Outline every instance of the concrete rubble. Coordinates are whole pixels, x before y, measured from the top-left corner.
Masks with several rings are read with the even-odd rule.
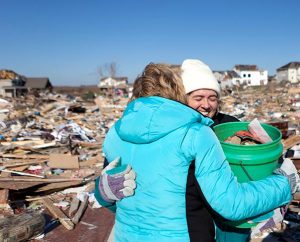
[[[113,222],[113,217],[95,201],[93,194],[94,187],[93,182],[102,170],[103,160],[101,149],[102,142],[108,130],[121,115],[128,102],[128,98],[116,96],[111,99],[99,96],[92,99],[83,99],[79,96],[73,96],[66,94],[41,93],[37,96],[32,95],[16,98],[0,98],[0,220],[9,218],[18,214],[37,212],[46,216],[44,231],[40,231],[40,240],[45,241],[57,241],[57,235],[74,237],[78,230],[86,234],[90,231],[79,227],[86,226],[92,231],[101,229],[92,221],[88,221],[86,215],[97,214],[93,219],[101,221],[102,231],[97,237],[106,240]],[[300,142],[300,88],[287,85],[273,85],[273,86],[235,90],[222,96],[222,111],[235,116],[241,120],[250,121],[256,118],[261,122],[269,123],[279,128],[283,135],[284,150],[297,149]],[[252,241],[260,241],[271,238],[271,241],[299,241],[300,235],[300,194],[296,194],[293,201],[289,206],[284,222],[271,231],[267,231]],[[299,170],[300,168],[300,159],[296,157],[292,159]],[[26,235],[28,239],[37,234],[33,233]],[[4,231],[0,228],[0,241]],[[59,223],[63,226],[56,228]]]

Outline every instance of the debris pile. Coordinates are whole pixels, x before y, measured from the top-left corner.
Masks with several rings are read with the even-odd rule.
[[[61,231],[63,237],[65,230],[75,231],[82,224],[91,235],[96,228],[93,224],[81,220],[86,212],[91,217],[96,214],[95,220],[102,222],[101,232],[96,235],[99,240],[104,228],[109,231],[112,225],[113,217],[107,218],[111,215],[101,208],[99,213],[90,212],[91,208],[98,209],[100,205],[95,201],[93,191],[95,178],[100,174],[103,164],[103,160],[101,148],[103,140],[108,130],[121,115],[129,99],[115,96],[111,99],[99,96],[95,98],[74,96],[61,94],[39,93],[39,95],[29,95],[25,97],[0,99],[0,224],[7,224],[13,220],[17,228],[24,228],[24,224],[18,222],[18,216],[33,216],[34,211],[46,217],[43,233],[58,223],[62,225],[51,232]],[[297,168],[300,169],[300,160],[297,152],[300,142],[300,90],[294,87],[278,85],[270,89],[250,89],[233,91],[231,95],[222,96],[222,111],[238,118],[243,121],[249,121],[257,118],[260,122],[272,124],[280,129],[284,138],[283,142],[285,151],[293,161]],[[288,238],[292,241],[300,237],[300,194],[296,194],[283,223],[275,233],[268,231],[262,237]],[[47,233],[43,240],[47,241]],[[28,237],[37,234],[33,232]]]
[[[101,148],[103,139],[108,129],[122,113],[127,101],[122,99],[112,101],[99,97],[90,102],[84,101],[80,98],[66,95],[40,94],[39,97],[29,95],[25,97],[0,99],[0,223],[6,224],[13,221],[20,221],[14,225],[21,229],[26,227],[16,216],[31,216],[32,212],[39,212],[53,218],[45,224],[46,228],[51,221],[59,222],[68,230],[73,230],[80,220],[88,206],[95,208],[100,208],[94,197],[94,180],[101,172],[103,165],[103,160]],[[0,239],[5,234],[11,228],[7,226],[0,233]],[[16,236],[17,231],[12,230],[10,236]],[[37,233],[28,233],[32,236]]]
[[[242,121],[249,121],[257,118],[260,122],[265,123],[273,124],[283,131],[283,138],[287,138],[290,134],[299,134],[300,126],[300,87],[288,84],[286,85],[276,85],[261,87],[248,87],[244,90],[235,90],[229,95],[221,97],[222,103],[222,112],[227,113],[236,117]]]

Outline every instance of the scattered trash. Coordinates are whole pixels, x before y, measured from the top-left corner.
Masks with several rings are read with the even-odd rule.
[[[101,172],[103,166],[102,147],[102,142],[108,130],[122,114],[128,102],[128,98],[116,96],[112,98],[90,95],[91,98],[83,100],[80,95],[56,94],[39,92],[39,95],[29,95],[22,97],[0,99],[0,168],[0,224],[19,216],[32,216],[23,214],[29,214],[33,211],[40,216],[45,215],[52,217],[46,221],[35,219],[23,219],[23,224],[16,228],[24,228],[32,225],[33,221],[39,221],[41,226],[35,231],[29,229],[24,235],[27,239],[39,236],[47,238],[47,234],[50,230],[54,232],[59,222],[66,231],[75,229],[82,224],[89,230],[96,230],[100,227],[87,221],[81,221],[88,209],[102,209],[94,197],[93,189],[95,179]],[[300,160],[298,155],[300,140],[300,89],[289,86],[277,85],[274,89],[248,87],[244,90],[232,91],[230,95],[222,95],[222,112],[235,116],[242,121],[249,121],[255,118],[261,123],[267,123],[279,128],[282,133],[284,149],[287,156],[291,157],[296,167],[300,170]],[[279,229],[280,237],[297,239],[300,235],[299,219],[300,205],[300,193],[294,197],[285,218],[285,228]],[[238,133],[232,142],[239,143],[243,140],[253,138],[261,135]],[[3,230],[13,228],[0,226],[0,242]],[[2,76],[15,75],[10,72],[2,72]],[[269,236],[273,231],[267,231],[264,236]],[[18,225],[18,221],[14,220],[14,225]]]

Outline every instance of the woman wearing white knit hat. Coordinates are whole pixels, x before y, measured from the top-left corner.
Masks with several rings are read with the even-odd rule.
[[[195,177],[195,162],[193,161],[189,168],[186,191],[186,212],[190,238],[190,242],[209,241],[213,241],[214,231],[214,227],[213,218],[216,225],[216,242],[243,242],[250,241],[250,235],[260,230],[261,227],[268,228],[272,228],[272,222],[275,217],[263,221],[252,230],[250,229],[244,229],[228,226],[224,221],[208,204]],[[187,96],[187,102],[189,106],[212,119],[214,123],[211,127],[221,123],[240,121],[232,116],[225,114],[219,112],[220,100],[221,93],[220,86],[210,68],[204,63],[199,60],[193,59],[187,59],[182,63],[181,70],[182,74],[181,75]]]
[[[225,122],[229,122],[238,121],[237,119],[231,116],[223,114],[218,112],[220,107],[220,103],[221,89],[219,84],[211,70],[209,66],[199,60],[195,59],[188,59],[182,62],[181,68],[182,74],[181,73],[183,83],[188,97],[188,105],[193,108],[200,112],[204,115],[209,117],[213,119],[214,125]]]
[[[189,106],[212,119],[214,123],[211,127],[221,123],[240,121],[232,116],[225,114],[219,112],[221,91],[220,86],[208,65],[197,59],[186,59],[181,66],[181,75],[187,96],[187,101]],[[201,189],[195,177],[195,162],[193,161],[189,168],[186,191],[186,204],[187,220],[189,229],[189,233],[191,241],[212,241],[215,234],[214,229],[214,224],[212,215],[215,214],[214,219],[220,218],[210,207],[207,203],[205,198],[202,193]],[[229,241],[242,242],[247,240],[250,235],[250,229],[239,229],[230,227],[223,223],[217,222],[218,226],[216,236],[218,242]]]

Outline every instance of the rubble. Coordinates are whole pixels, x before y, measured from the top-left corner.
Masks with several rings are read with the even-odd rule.
[[[236,117],[242,121],[249,121],[257,118],[260,122],[265,123],[273,124],[283,131],[283,138],[286,138],[292,134],[299,134],[300,126],[300,108],[298,103],[300,103],[300,88],[296,86],[286,85],[275,85],[270,86],[247,87],[245,90],[233,90],[230,95],[228,95],[221,97],[222,105],[222,112],[227,113]]]
[[[95,200],[93,195],[94,181],[102,170],[103,160],[101,147],[104,138],[108,130],[121,115],[128,102],[128,98],[116,96],[109,98],[99,96],[91,100],[65,94],[40,93],[39,95],[28,95],[24,97],[0,99],[0,168],[0,220],[19,214],[34,211],[51,218],[46,220],[45,231],[44,241],[50,241],[49,236],[56,237],[55,232],[65,235],[74,233],[78,235],[78,231],[88,231],[93,234],[99,224],[107,230],[101,232],[106,234],[102,239],[109,234],[113,221],[113,216],[104,210],[96,214],[97,223],[87,219],[87,213],[91,218],[92,210],[99,209],[100,205]],[[231,114],[243,121],[249,121],[256,118],[261,122],[270,124],[279,128],[283,135],[283,142],[285,151],[289,150],[300,143],[300,90],[293,87],[277,85],[271,88],[248,88],[244,90],[233,90],[231,94],[222,97],[222,112]],[[300,195],[296,194],[284,221],[285,226],[275,232],[269,231],[264,237],[288,238],[287,242],[300,237]],[[300,159],[293,159],[294,164],[300,170]],[[63,225],[56,228],[58,222]]]
[[[78,97],[73,98],[62,94],[46,94],[41,93],[38,97],[30,95],[24,97],[0,99],[0,218],[6,219],[19,214],[26,214],[34,210],[46,216],[52,216],[52,221],[58,221],[68,230],[73,230],[81,220],[88,206],[95,208],[100,207],[93,196],[94,180],[101,172],[103,165],[103,160],[101,148],[103,139],[110,126],[119,118],[128,100],[116,100],[112,101],[99,97],[93,101],[85,101]],[[49,226],[49,220],[45,226]],[[3,233],[8,232],[4,229]]]

